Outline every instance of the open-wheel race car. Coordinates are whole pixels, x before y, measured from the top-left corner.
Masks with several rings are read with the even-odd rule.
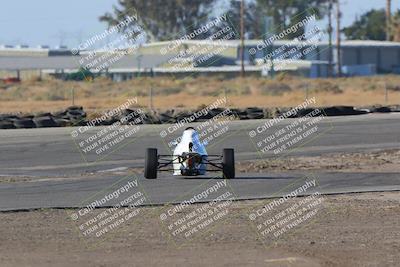
[[[199,135],[195,129],[191,127],[185,128],[185,130],[175,148],[172,155],[159,155],[156,148],[148,148],[146,152],[145,162],[144,177],[148,179],[156,179],[158,171],[169,171],[173,172],[173,175],[188,176],[193,176],[204,175],[208,172],[223,172],[223,178],[230,179],[235,177],[234,149],[230,148],[223,149],[222,155],[209,155],[205,149],[205,145],[200,140]]]

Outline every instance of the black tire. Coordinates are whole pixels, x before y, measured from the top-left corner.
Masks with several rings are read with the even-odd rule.
[[[68,110],[67,115],[71,117],[86,117],[87,113],[82,110]]]
[[[264,117],[264,113],[262,112],[259,112],[255,113],[248,113],[247,116],[249,119],[263,119]]]
[[[306,108],[298,110],[297,114],[294,117],[300,118],[298,117],[304,117],[306,116],[315,110],[314,108]]]
[[[223,149],[223,158],[222,163],[223,171],[223,175],[225,179],[231,179],[235,178],[235,166],[234,153],[234,149]]]
[[[14,123],[15,127],[19,129],[22,128],[36,128],[36,126],[32,119],[17,119],[19,120],[15,120]]]
[[[224,111],[224,109],[222,108],[216,108],[209,110],[208,114],[209,112],[210,116],[214,117],[218,115]]]
[[[37,128],[50,127],[59,127],[60,125],[51,117],[37,117],[33,119],[34,123],[36,124]]]
[[[148,179],[156,179],[157,177],[158,158],[157,153],[157,149],[153,148],[148,148],[146,151],[145,164],[144,177]]]
[[[18,116],[5,114],[0,114],[0,120],[2,121],[6,120],[9,121],[17,119],[20,119]]]
[[[83,110],[83,107],[81,106],[71,106],[67,108],[68,111],[73,110]]]
[[[34,118],[35,117],[38,117],[36,118],[43,117],[52,117],[52,114],[47,112],[43,112],[35,114]]]
[[[388,113],[392,112],[391,108],[387,107],[376,107],[371,111],[374,113]]]
[[[67,113],[66,109],[65,111],[58,111],[53,114],[54,117],[56,117],[60,118],[66,115]]]
[[[71,126],[71,122],[68,120],[60,118],[55,118],[54,120],[56,124],[60,126],[60,127],[64,127]]]
[[[20,119],[33,119],[34,117],[34,115],[23,115],[25,116],[21,116]]]
[[[160,123],[168,123],[172,121],[173,121],[173,116],[172,118],[169,114],[165,113],[160,113],[158,117],[160,118],[158,119],[162,122]]]
[[[10,121],[0,121],[0,129],[14,129],[16,128],[12,122]]]

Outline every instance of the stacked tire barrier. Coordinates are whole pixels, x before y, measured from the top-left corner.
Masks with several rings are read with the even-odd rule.
[[[31,128],[58,127],[74,126],[81,125],[85,125],[86,113],[81,106],[71,106],[65,110],[51,114],[52,113],[40,113],[32,115],[20,115],[20,116],[9,114],[0,114],[0,129],[8,129]]]
[[[7,114],[0,114],[0,129],[38,128],[51,127],[84,126],[88,123],[87,115],[81,106],[71,106],[65,110],[53,113],[43,113],[23,115]],[[185,118],[189,117],[200,110],[171,109],[162,111],[147,111],[144,118],[140,123],[147,124],[169,124],[178,122]],[[336,106],[332,107],[318,107],[325,116],[337,116],[360,115],[370,113],[400,112],[400,106],[395,106],[387,107],[377,106],[360,109],[357,109],[351,106]],[[249,107],[244,109],[230,108],[231,113],[239,120],[270,119],[280,116],[292,109],[290,108],[267,108]],[[121,120],[124,117],[137,111],[133,109],[126,109],[120,114],[106,119],[97,125],[110,125]],[[200,122],[208,120],[224,112],[225,108],[215,108],[206,113],[196,117],[192,122]],[[298,111],[295,115],[289,116],[292,118],[303,117],[317,108],[307,108]],[[135,116],[128,120],[124,120],[122,124],[127,124],[135,119]]]
[[[366,114],[371,112],[370,110],[364,109],[355,109],[354,107],[350,106],[336,106],[332,107],[322,107],[317,109],[320,109],[323,115],[328,116],[340,116],[359,115]],[[300,110],[296,113],[296,115],[290,117],[301,117],[305,116],[315,110],[315,108],[308,108]],[[284,110],[287,111],[291,109],[289,109]]]

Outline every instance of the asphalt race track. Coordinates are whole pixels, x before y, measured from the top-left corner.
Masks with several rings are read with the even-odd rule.
[[[143,168],[144,152],[147,147],[157,147],[161,153],[168,153],[167,143],[181,134],[183,127],[163,139],[159,134],[170,125],[141,125],[138,132],[122,142],[118,149],[112,150],[99,156],[94,153],[84,155],[77,144],[105,127],[95,127],[78,136],[81,139],[73,139],[70,134],[79,128],[52,128],[9,130],[0,130],[0,177],[18,177],[27,181],[5,182],[0,183],[0,210],[20,210],[36,208],[49,208],[80,207],[88,204],[88,200],[111,192],[130,181],[138,181],[140,188],[147,196],[145,204],[177,203],[213,184],[223,181],[223,179],[209,179],[213,176],[189,178],[177,177],[164,173],[156,180],[145,180],[142,175],[135,176],[129,172],[129,168]],[[303,144],[281,156],[309,156],[337,152],[352,152],[382,149],[400,149],[400,112],[391,114],[371,114],[358,116],[336,117],[327,117],[318,124],[318,135]],[[316,180],[319,185],[309,192],[317,190],[322,193],[338,193],[372,191],[400,190],[400,173],[346,173],[324,172],[313,173],[296,171],[284,173],[243,174],[237,173],[237,178],[228,181],[229,189],[239,199],[249,199],[279,196],[289,192],[308,180]],[[249,132],[268,120],[231,121],[228,132],[208,147],[209,154],[220,154],[223,148],[235,148],[236,160],[269,159],[276,157],[273,152],[259,153],[249,136]],[[287,119],[280,125],[289,125],[294,119]],[[108,202],[105,206],[116,204],[115,199]],[[205,198],[200,201],[210,200]]]

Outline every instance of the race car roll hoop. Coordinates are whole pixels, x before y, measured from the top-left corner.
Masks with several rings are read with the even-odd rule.
[[[235,178],[235,172],[234,149],[230,148],[224,148],[221,155],[209,155],[206,151],[204,144],[200,142],[198,133],[193,127],[187,127],[184,132],[172,155],[159,155],[156,148],[148,148],[146,151],[145,162],[144,177],[148,179],[156,179],[158,171],[169,171],[173,172],[173,175],[188,176],[193,176],[204,175],[208,172],[222,172],[224,179],[231,179]]]

